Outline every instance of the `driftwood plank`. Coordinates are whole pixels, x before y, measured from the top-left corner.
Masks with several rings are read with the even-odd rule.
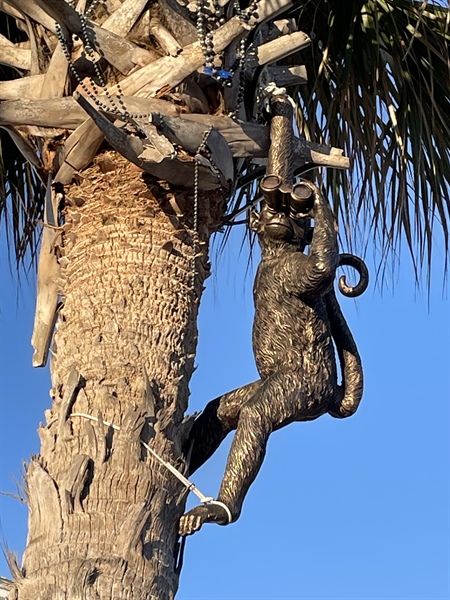
[[[142,66],[154,60],[154,54],[143,49],[115,34],[87,20],[87,24],[88,34],[90,34],[90,43],[93,49],[103,56],[107,61],[118,69],[121,73],[126,74],[138,65]],[[81,19],[79,13],[67,3],[60,0],[33,0],[49,15],[59,23],[63,25],[71,32],[80,35],[82,31]]]
[[[65,57],[62,47],[58,44],[55,48],[47,70],[44,76],[45,77],[41,92],[41,98],[63,98],[67,84],[67,78],[69,70],[69,65]]]
[[[124,0],[120,7],[111,14],[102,24],[102,28],[114,33],[124,38],[129,32],[145,8],[145,7],[149,0]]]
[[[0,100],[16,100],[20,99],[23,100],[39,98],[41,96],[42,88],[45,77],[44,74],[21,78],[9,81],[0,82]]]
[[[18,47],[14,46],[2,45],[0,47],[0,64],[1,64],[17,68],[23,70],[30,70],[31,66],[31,50]]]
[[[71,97],[56,99],[31,100],[17,101],[5,101],[0,104],[0,124],[19,125],[33,125],[45,127],[53,127],[71,129],[75,129],[87,118],[84,112]]]
[[[58,99],[27,100],[21,101],[8,101],[0,103],[0,124],[11,125],[30,125],[61,128],[72,130],[80,126],[86,119],[86,114],[72,96]],[[128,97],[121,98],[130,113],[146,113],[159,112],[170,115],[176,115],[180,112],[172,103],[159,99],[149,99]],[[106,96],[101,96],[100,100],[106,105],[111,107],[111,115],[121,107],[117,96],[113,96],[114,106],[110,103]]]
[[[63,184],[69,184],[73,179],[75,173],[84,169],[90,164],[97,152],[104,139],[103,133],[100,131],[93,121],[89,117],[69,136],[64,145],[57,154],[55,162],[59,167],[54,180]]]
[[[42,367],[46,364],[57,316],[58,295],[60,282],[60,267],[55,254],[55,247],[59,233],[57,227],[57,216],[58,196],[52,190],[50,177],[47,186],[47,191],[45,201],[44,226],[38,265],[37,284],[37,295],[34,325],[31,343],[34,349],[32,363],[34,367]]]
[[[298,31],[275,39],[256,48],[254,62],[251,57],[249,61],[249,66],[254,67],[272,63],[292,54],[308,46],[311,40],[305,33]]]

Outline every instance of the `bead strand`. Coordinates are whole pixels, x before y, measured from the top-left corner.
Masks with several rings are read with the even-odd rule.
[[[121,109],[116,103],[105,84],[100,70],[97,64],[90,58],[99,81],[110,103],[109,106],[101,101],[98,96],[91,91],[80,76],[72,61],[67,41],[64,36],[61,28],[58,23],[56,26],[56,34],[71,72],[78,84],[90,99],[94,102],[97,107],[106,112],[115,114],[123,120],[142,119],[150,117],[150,114],[133,114],[129,112],[121,97],[123,95],[118,85],[120,92],[117,98],[122,107]],[[84,15],[80,15],[83,36],[82,41],[90,57],[94,55],[88,40],[86,22]],[[88,78],[94,90],[98,89],[92,78]]]

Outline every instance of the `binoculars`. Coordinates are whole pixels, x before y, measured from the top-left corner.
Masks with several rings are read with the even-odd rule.
[[[282,181],[278,175],[270,174],[263,177],[261,181],[260,186],[264,199],[270,209],[276,212],[292,213],[299,216],[307,216],[307,213],[312,209],[314,202],[314,197],[311,188],[300,182],[293,185]]]

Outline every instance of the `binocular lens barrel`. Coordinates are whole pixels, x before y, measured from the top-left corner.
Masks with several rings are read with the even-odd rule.
[[[280,198],[278,191],[280,186],[282,182],[281,178],[277,175],[267,175],[262,178],[260,185],[260,188],[263,194],[265,200],[269,207],[273,210],[278,211],[282,209]]]
[[[306,214],[313,207],[314,199],[312,189],[308,186],[301,182],[296,184],[292,187],[287,183],[283,183],[280,177],[274,174],[268,174],[261,180],[260,187],[265,201],[270,209],[277,212],[285,211],[290,209],[294,213],[301,213]]]
[[[298,183],[293,186],[291,194],[290,203],[291,208],[294,212],[299,213],[306,213],[312,208],[314,200],[313,195],[311,188],[306,185],[302,183]]]

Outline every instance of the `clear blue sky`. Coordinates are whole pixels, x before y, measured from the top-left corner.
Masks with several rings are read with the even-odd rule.
[[[405,254],[394,291],[377,292],[373,286],[356,302],[342,297],[341,303],[364,359],[366,391],[357,415],[342,422],[326,416],[314,422],[294,424],[271,436],[264,465],[247,498],[240,521],[229,527],[208,526],[188,540],[178,600],[267,600],[271,599],[332,600],[449,600],[449,365],[449,301],[442,298],[442,258],[437,255],[428,311],[426,293],[416,294],[409,259]],[[50,402],[48,372],[31,368],[31,337],[35,288],[24,281],[17,301],[16,285],[9,275],[3,241],[0,249],[1,283],[0,491],[16,492],[9,473],[19,480],[22,462],[39,449],[37,426]],[[190,411],[200,410],[211,398],[257,378],[251,348],[252,274],[245,276],[246,256],[238,257],[240,232],[218,264],[217,275],[210,278],[203,300],[199,324],[198,368],[192,382]],[[0,495],[2,534],[12,550],[22,553],[26,538],[26,506]],[[193,478],[206,495],[215,495],[222,475],[230,440]],[[7,565],[1,556],[0,575],[8,575]]]

